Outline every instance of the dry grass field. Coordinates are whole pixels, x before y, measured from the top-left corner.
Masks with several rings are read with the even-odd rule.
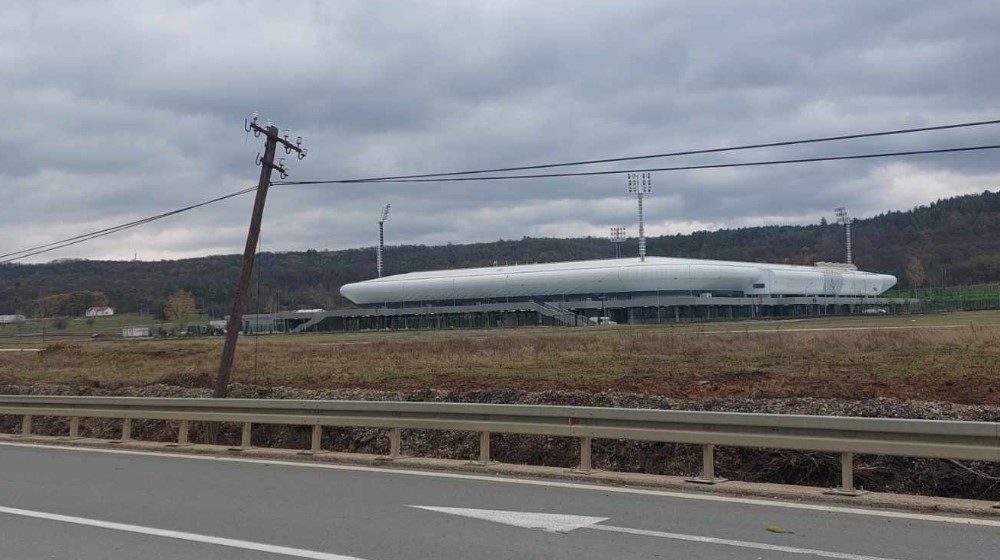
[[[774,398],[807,396],[858,399],[881,397],[973,403],[1000,404],[1000,327],[997,314],[966,314],[929,318],[873,317],[784,322],[697,325],[684,327],[540,328],[458,331],[272,336],[241,340],[233,381],[249,384],[324,389],[350,388],[396,390],[430,388],[448,390],[483,389],[625,391],[692,399],[725,397]],[[215,370],[221,345],[219,338],[178,340],[65,342],[50,344],[39,352],[0,352],[0,382],[21,384],[48,383],[108,387],[166,382],[189,385],[206,385]]]

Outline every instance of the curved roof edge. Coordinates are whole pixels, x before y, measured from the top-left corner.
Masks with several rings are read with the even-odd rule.
[[[524,297],[590,293],[671,290],[722,291],[738,291],[750,294],[807,294],[878,295],[897,283],[894,276],[861,271],[850,265],[832,266],[828,263],[812,266],[648,256],[644,262],[637,258],[609,259],[423,271],[395,275],[344,285],[340,291],[343,296],[358,304],[405,301],[426,301],[499,297]],[[679,273],[680,267],[687,267],[687,274]]]

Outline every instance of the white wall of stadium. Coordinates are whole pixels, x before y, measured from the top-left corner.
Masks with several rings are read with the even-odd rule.
[[[397,275],[344,285],[340,294],[359,306],[392,303],[485,300],[501,298],[535,298],[546,299],[616,293],[738,294],[750,296],[877,296],[894,286],[897,280],[894,276],[856,270],[841,266],[804,266],[662,257],[647,257],[645,261],[633,258],[503,266],[418,272]]]

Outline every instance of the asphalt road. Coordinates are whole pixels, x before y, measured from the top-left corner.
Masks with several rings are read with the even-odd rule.
[[[460,476],[418,475],[359,468],[323,468],[269,463],[0,445],[0,559],[90,560],[192,558],[206,559],[359,558],[366,560],[415,559],[593,559],[644,558],[691,559],[798,559],[813,558],[930,560],[996,558],[1000,547],[1000,524],[987,526],[798,509],[729,501],[676,498],[655,493],[629,494],[603,490],[468,479]],[[561,514],[599,518],[562,534],[487,520],[495,514],[479,513],[480,518],[410,506]],[[512,512],[506,518],[521,521],[529,517]],[[795,533],[774,533],[767,528],[778,528]]]

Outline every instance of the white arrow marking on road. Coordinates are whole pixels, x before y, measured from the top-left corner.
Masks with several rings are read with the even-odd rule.
[[[549,532],[565,533],[576,529],[585,528],[609,520],[605,517],[592,517],[572,515],[523,512],[426,506],[408,506],[420,509],[490,521],[531,529],[539,529]]]
[[[895,560],[895,559],[786,546],[746,541],[619,527],[598,524],[610,518],[571,515],[462,508],[423,506],[412,505],[413,508],[489,521],[525,528],[540,529],[549,532],[564,533],[577,529],[590,529],[652,537],[737,547],[816,556],[841,560]]]

